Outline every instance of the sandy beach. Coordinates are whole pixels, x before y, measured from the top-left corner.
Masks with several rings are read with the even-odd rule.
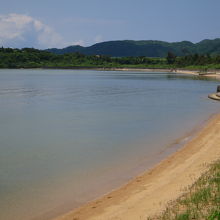
[[[196,70],[178,69],[169,69],[163,68],[165,69],[159,68],[137,68],[115,67],[109,68],[111,67],[73,67],[61,68],[57,68],[51,67],[53,68],[38,68],[41,69],[64,69],[83,70],[87,70],[106,71],[117,71],[140,72],[148,72],[152,73],[153,72],[170,73],[174,73],[187,74],[199,76],[218,77],[220,77],[220,70],[209,70],[205,72],[201,72],[200,70]]]
[[[161,162],[156,166],[142,175],[137,177],[125,185],[118,189],[113,191],[108,194],[77,209],[55,219],[58,220],[81,220],[88,219],[94,220],[121,219],[127,220],[142,219],[147,219],[147,217],[157,214],[164,210],[168,202],[176,199],[184,193],[187,187],[191,185],[200,177],[202,173],[206,171],[211,163],[220,157],[220,114],[219,114],[212,117],[202,129],[197,133],[195,137],[178,151]]]
[[[158,69],[140,68],[99,68],[95,70],[115,71],[130,71],[147,72],[160,72],[171,73],[175,73],[191,75],[205,77],[209,77],[220,80],[220,70],[209,70],[206,72],[202,72],[198,70],[194,70],[180,69]]]

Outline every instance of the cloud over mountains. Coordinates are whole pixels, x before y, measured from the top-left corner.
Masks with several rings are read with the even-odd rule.
[[[0,15],[0,46],[9,47],[33,47],[40,48],[57,47],[62,47],[67,45],[63,39],[60,34],[59,34],[49,26],[43,23],[39,20],[27,15],[21,14],[12,13],[7,15]]]

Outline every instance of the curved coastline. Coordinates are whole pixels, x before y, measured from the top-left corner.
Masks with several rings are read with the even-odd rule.
[[[180,132],[174,133],[170,132],[169,125],[169,121],[165,122],[155,115],[156,118],[159,118],[158,126],[165,129],[167,135],[162,134],[156,130],[154,133],[156,140],[161,139],[155,146],[158,146],[160,150],[148,155],[148,151],[144,151],[139,155],[136,151],[136,146],[146,149],[152,145],[148,143],[148,139],[145,135],[149,131],[142,128],[144,132],[143,136],[136,138],[134,142],[132,138],[124,145],[125,147],[120,156],[118,156],[119,165],[113,167],[110,171],[108,170],[104,171],[101,179],[96,178],[94,177],[92,182],[88,181],[84,181],[84,186],[79,186],[79,190],[86,188],[85,193],[79,194],[74,194],[75,186],[74,181],[76,180],[72,174],[75,170],[70,168],[68,172],[59,172],[59,169],[55,169],[61,174],[65,174],[66,178],[62,182],[60,177],[56,178],[59,180],[58,184],[42,184],[39,188],[43,190],[36,192],[37,196],[47,196],[47,198],[54,196],[55,198],[48,202],[39,202],[39,209],[37,209],[28,202],[24,206],[20,206],[18,214],[12,212],[12,205],[11,208],[12,218],[16,218],[18,216],[22,216],[22,211],[30,213],[30,218],[26,219],[45,220],[57,217],[58,215],[65,214],[74,209],[82,207],[88,202],[101,198],[107,193],[118,190],[132,181],[138,176],[142,176],[146,171],[158,165],[158,163],[165,159],[186,144],[190,139],[194,137],[199,129],[205,125],[212,111],[218,112],[219,107],[218,102],[209,100],[206,95],[213,91],[218,83],[214,78],[210,78],[203,76],[194,76],[185,74],[181,72],[180,74],[166,72],[165,74],[156,71],[155,74],[157,78],[165,78],[169,80],[177,79],[177,81],[188,81],[194,85],[197,81],[202,81],[203,84],[207,85],[204,90],[200,90],[200,82],[198,83],[199,87],[196,87],[199,95],[194,98],[192,104],[196,106],[203,105],[205,103],[204,107],[211,111],[209,115],[203,108],[195,109],[195,122],[193,116],[190,121],[191,125],[186,129],[183,127],[188,123],[181,121],[174,127],[180,129]],[[154,78],[154,73],[150,73],[127,70],[118,72],[110,71],[100,71],[100,73],[96,73],[97,71],[82,71],[76,71],[77,75],[89,76],[90,79],[93,72],[97,76],[107,80],[109,79],[108,75],[112,78],[119,74],[119,79],[126,78],[128,75],[128,79],[139,79],[139,76],[142,83],[144,78]],[[175,100],[172,95],[175,94],[176,89],[183,88],[184,92],[187,84],[183,82],[180,87],[175,82],[171,85],[177,85],[164,96],[169,100]],[[27,194],[23,193],[20,198],[16,199],[13,198],[14,203],[18,205],[22,204],[22,198],[27,201],[30,196],[30,201],[34,201],[35,197],[34,193],[30,192]],[[124,160],[124,153],[131,148],[135,149],[134,154],[134,161],[132,156],[128,160]],[[62,70],[49,70],[48,76],[56,79]],[[187,103],[187,99],[191,97],[191,93],[187,92],[185,105],[181,105],[181,109],[185,109],[185,106],[188,108]],[[73,70],[62,71],[67,72],[67,76],[75,75]],[[25,77],[28,72],[21,70],[17,72]],[[41,69],[38,73],[38,69],[35,74],[43,74],[48,71]],[[182,110],[180,115],[178,112],[178,119],[187,114]],[[94,172],[97,172],[103,166],[97,166],[97,170],[95,166]],[[154,101],[158,103],[159,108],[161,108],[159,99]],[[173,113],[168,110],[172,121]],[[178,99],[181,103],[185,103],[182,99]],[[25,89],[24,91],[22,86],[21,92],[26,91],[30,91]],[[93,211],[99,208],[93,206]],[[27,209],[28,205],[34,209]],[[144,103],[149,102],[146,98]],[[12,75],[17,73],[12,71]],[[179,109],[175,109],[176,114]],[[167,142],[165,137],[169,137]],[[165,94],[159,93],[159,96]],[[137,84],[137,89],[139,89],[138,83]],[[73,182],[68,181],[70,178]],[[107,77],[103,77],[103,75],[107,75]],[[126,140],[129,136],[125,136]],[[2,75],[7,74],[7,71]],[[50,161],[49,156],[47,161]],[[139,82],[136,80],[133,82]],[[199,105],[195,105],[197,102]],[[109,143],[114,139],[111,139]],[[21,201],[18,204],[17,201]],[[42,94],[47,94],[43,92]],[[209,106],[214,106],[213,108]],[[144,123],[146,125],[145,120]]]
[[[135,178],[125,185],[97,199],[86,204],[79,208],[59,217],[55,218],[55,220],[90,219],[126,219],[142,219],[157,214],[165,209],[166,205],[170,200],[174,200],[180,196],[184,191],[184,189],[195,182],[203,172],[207,171],[208,165],[220,157],[220,149],[217,147],[220,142],[220,134],[217,133],[220,129],[220,114],[218,114],[207,121],[200,131],[196,132],[195,136],[190,140],[179,150],[170,156],[160,162],[156,166]]]
[[[127,67],[129,68],[123,67],[94,67],[84,66],[80,67],[75,66],[77,67],[49,67],[29,68],[10,68],[13,69],[32,69],[36,70],[37,69],[42,70],[46,69],[56,70],[85,70],[104,71],[129,71],[134,72],[132,71],[145,72],[155,72],[160,73],[158,72],[165,73],[176,73],[199,76],[210,77],[217,79],[220,79],[220,69],[216,69],[205,71],[207,72],[203,72],[200,70],[180,69],[153,68],[139,68],[133,67],[135,68]],[[7,69],[9,68],[5,68],[6,70]],[[4,69],[4,68],[0,68],[3,69]]]

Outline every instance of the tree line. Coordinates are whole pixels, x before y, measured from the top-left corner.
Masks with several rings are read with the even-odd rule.
[[[209,54],[205,55],[194,54],[183,56],[177,56],[171,52],[168,53],[166,58],[152,58],[143,56],[135,57],[113,57],[102,55],[85,55],[77,52],[75,53],[69,53],[61,55],[55,54],[44,50],[40,50],[32,48],[15,49],[2,47],[0,50],[0,68],[63,68],[86,67],[92,67],[115,68],[119,67],[146,68],[193,68],[197,69],[206,68],[220,69],[220,55],[215,55],[210,56]]]

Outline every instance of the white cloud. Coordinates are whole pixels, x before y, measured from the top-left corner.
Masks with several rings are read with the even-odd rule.
[[[33,47],[40,48],[59,47],[63,47],[68,45],[59,34],[55,32],[55,30],[47,25],[43,23],[39,20],[27,15],[21,14],[17,14],[13,13],[13,14],[4,15],[0,15],[0,46],[9,47]]]

